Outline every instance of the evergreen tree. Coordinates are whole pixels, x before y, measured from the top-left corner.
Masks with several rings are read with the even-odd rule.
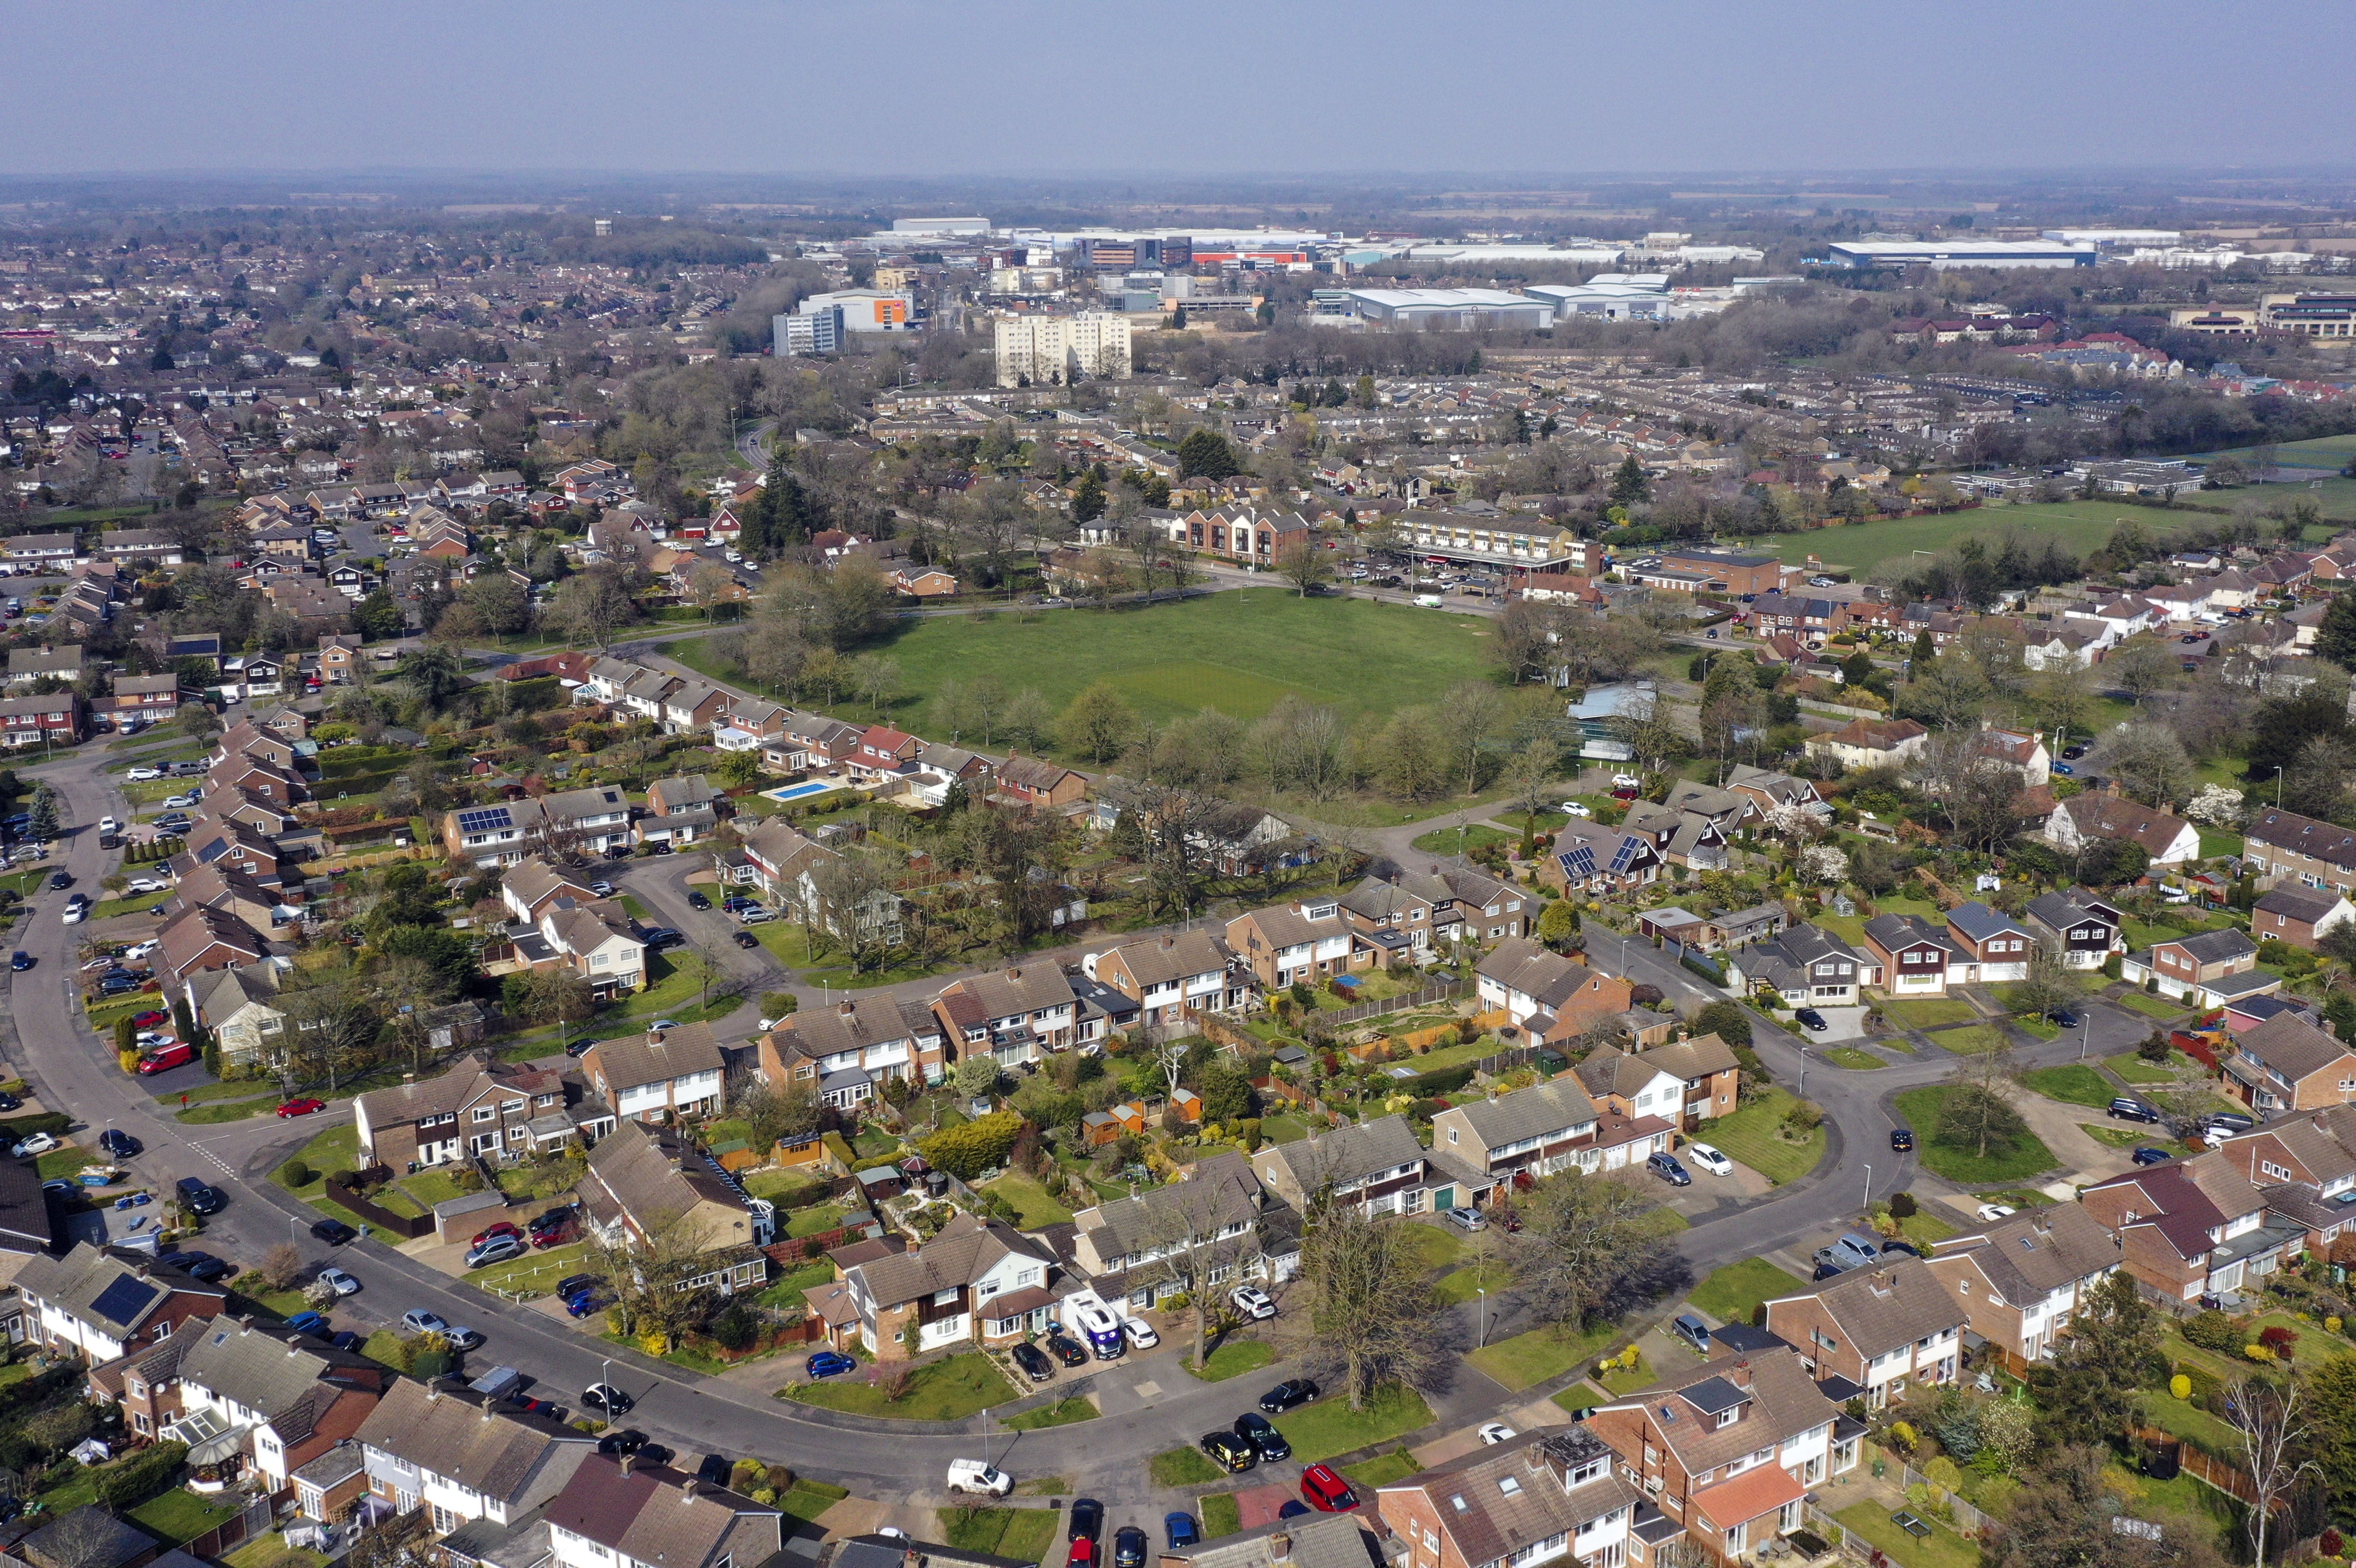
[[[1183,475],[1198,475],[1214,480],[1230,477],[1240,472],[1240,465],[1229,443],[1222,436],[1209,430],[1198,429],[1189,433],[1180,443],[1177,452]]]
[[[2332,600],[2319,628],[2315,650],[2318,656],[2329,659],[2346,667],[2356,669],[2356,595],[2342,593]]]
[[[1642,464],[1632,452],[1614,473],[1609,492],[1612,503],[1624,508],[1645,499],[1649,496],[1650,480]]]
[[[1107,499],[1104,482],[1098,473],[1092,469],[1082,476],[1076,487],[1071,506],[1072,515],[1076,521],[1087,522],[1100,517],[1106,509]]]

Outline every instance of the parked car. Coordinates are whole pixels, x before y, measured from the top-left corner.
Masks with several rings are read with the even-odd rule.
[[[574,1211],[568,1207],[547,1211],[532,1219],[527,1227],[527,1235],[530,1245],[537,1250],[560,1245],[570,1233],[575,1216]]]
[[[701,911],[708,911],[712,907],[710,899],[700,891],[691,890],[686,896],[686,901],[691,908]]]
[[[48,880],[48,887],[52,891],[63,891],[72,886],[74,879],[69,872],[60,869],[53,872]]]
[[[1087,1365],[1090,1358],[1086,1349],[1069,1337],[1057,1333],[1049,1335],[1045,1342],[1048,1351],[1066,1367],[1077,1367]]]
[[[429,1333],[446,1334],[450,1325],[435,1312],[419,1307],[404,1313],[402,1321],[403,1328],[412,1333],[422,1334]]]
[[[2158,1124],[2161,1118],[2156,1111],[2140,1101],[2130,1096],[2119,1096],[2112,1099],[2106,1110],[2106,1116],[2115,1119],[2122,1119],[2148,1124]]]
[[[471,1269],[524,1255],[529,1250],[528,1244],[518,1235],[503,1235],[491,1238],[480,1245],[470,1248],[465,1257],[465,1267]]]
[[[280,1118],[289,1118],[315,1114],[327,1109],[327,1102],[311,1096],[290,1100],[280,1104],[275,1111]]]
[[[1275,1317],[1278,1312],[1276,1306],[1264,1292],[1252,1285],[1239,1285],[1231,1291],[1229,1299],[1232,1305],[1248,1317],[1257,1321]]]
[[[1199,1440],[1201,1448],[1221,1470],[1227,1473],[1240,1473],[1253,1467],[1258,1463],[1258,1456],[1248,1442],[1232,1432],[1221,1430],[1206,1434]]]
[[[1112,1559],[1113,1568],[1143,1568],[1148,1550],[1148,1538],[1141,1528],[1132,1525],[1125,1525],[1115,1531]]]
[[[576,1319],[586,1317],[604,1305],[602,1299],[592,1290],[584,1290],[564,1299],[565,1307],[569,1316]]]
[[[645,1434],[635,1429],[623,1429],[618,1431],[610,1431],[600,1435],[597,1447],[600,1454],[623,1456],[637,1454],[647,1444]]]
[[[322,1271],[316,1277],[319,1284],[328,1286],[338,1296],[347,1296],[359,1293],[362,1284],[348,1273],[338,1268],[330,1267]]]
[[[625,1413],[634,1406],[635,1399],[610,1383],[599,1382],[589,1385],[583,1392],[583,1403],[612,1417]]]
[[[158,1073],[187,1064],[197,1060],[197,1054],[192,1045],[183,1042],[169,1046],[141,1060],[137,1066],[137,1072],[145,1076]]]
[[[2167,1150],[2154,1147],[2146,1146],[2136,1148],[2131,1155],[2132,1162],[2140,1168],[2165,1162],[2174,1157]]]
[[[1890,1148],[1894,1151],[1902,1153],[1912,1150],[1915,1147],[1914,1136],[1909,1127],[1898,1126],[1892,1128],[1890,1135]]]
[[[1673,1186],[1680,1187],[1691,1185],[1691,1176],[1675,1157],[1665,1152],[1656,1152],[1647,1157],[1646,1167],[1655,1176]]]
[[[1183,1511],[1174,1511],[1165,1514],[1163,1521],[1166,1547],[1173,1552],[1197,1544],[1201,1539],[1199,1527],[1193,1514]]]
[[[1271,1414],[1283,1413],[1312,1401],[1319,1396],[1318,1385],[1308,1380],[1289,1380],[1276,1385],[1262,1395],[1258,1403],[1261,1411]]]
[[[1829,1029],[1828,1020],[1815,1008],[1802,1008],[1795,1010],[1794,1017],[1804,1028],[1814,1032],[1822,1032]]]
[[[112,1158],[120,1160],[132,1158],[143,1152],[144,1145],[134,1136],[120,1129],[110,1127],[102,1132],[97,1141],[101,1150]]]
[[[169,1022],[170,1016],[166,1011],[150,1009],[134,1016],[132,1020],[134,1029],[142,1029]]]
[[[521,1239],[523,1232],[514,1222],[502,1221],[488,1226],[484,1232],[478,1232],[471,1238],[470,1246],[479,1247],[495,1239],[505,1238]]]
[[[1518,1435],[1516,1429],[1503,1422],[1493,1421],[1483,1424],[1478,1430],[1478,1435],[1483,1445],[1492,1445],[1512,1440]]]
[[[1731,1175],[1733,1164],[1729,1157],[1713,1147],[1706,1144],[1694,1143],[1688,1145],[1684,1152],[1686,1158],[1713,1175],[1720,1178]]]
[[[1449,1222],[1469,1233],[1477,1232],[1486,1229],[1488,1221],[1476,1209],[1470,1207],[1457,1207],[1446,1211],[1446,1217]]]
[[[359,1232],[343,1221],[331,1219],[324,1219],[310,1225],[310,1233],[330,1245],[343,1245],[358,1238]]]
[[[1329,1466],[1322,1463],[1309,1467],[1301,1477],[1300,1489],[1303,1499],[1313,1508],[1323,1512],[1346,1511],[1359,1507],[1359,1499],[1345,1479]]]
[[[1099,1500],[1089,1498],[1079,1498],[1075,1500],[1067,1515],[1067,1541],[1087,1540],[1093,1541],[1100,1538],[1103,1525],[1103,1505]]]
[[[956,1459],[948,1467],[946,1486],[950,1492],[1003,1497],[1010,1491],[1012,1484],[1010,1477],[982,1460]]]
[[[609,898],[614,896],[616,891],[615,886],[609,880],[598,880],[591,881],[588,885],[591,891],[601,898]]]
[[[1018,1342],[1012,1349],[1011,1356],[1020,1370],[1034,1382],[1049,1381],[1054,1374],[1054,1365],[1036,1346],[1026,1342]]]
[[[21,972],[29,970],[35,966],[36,960],[24,951],[18,950],[12,953],[10,965],[11,971]]]
[[[315,1311],[304,1311],[286,1319],[285,1327],[300,1333],[324,1339],[332,1331],[329,1320],[321,1313]]]
[[[749,950],[756,948],[760,945],[759,939],[749,931],[740,929],[732,933],[733,941],[741,948]]]
[[[2051,763],[2051,772],[2055,774],[2064,776],[2072,776],[2075,772],[2075,768],[2067,762],[2056,761]]]
[[[337,1331],[332,1338],[330,1343],[337,1350],[356,1353],[360,1351],[365,1344],[365,1337],[353,1330]]]
[[[1141,1349],[1150,1349],[1159,1345],[1159,1333],[1150,1325],[1136,1317],[1123,1317],[1120,1323],[1121,1329],[1133,1346]]]
[[[1977,1218],[1984,1221],[1993,1221],[2010,1216],[2018,1211],[2011,1205],[1992,1202],[1978,1205],[1976,1211]]]
[[[2050,1010],[2046,1015],[2049,1020],[2060,1028],[2065,1029],[2078,1027],[2082,1020],[2080,1015],[2066,1008],[2058,1008]]]
[[[1233,1423],[1236,1435],[1248,1445],[1260,1460],[1271,1462],[1282,1461],[1291,1456],[1291,1445],[1266,1417],[1257,1413],[1245,1413]]]
[[[176,1185],[183,1201],[189,1210],[201,1217],[220,1211],[225,1205],[225,1197],[221,1192],[200,1179],[191,1177],[180,1179]]]
[[[1706,1358],[1711,1353],[1709,1349],[1711,1331],[1702,1318],[1691,1312],[1676,1316],[1672,1323],[1672,1334],[1687,1343]]]

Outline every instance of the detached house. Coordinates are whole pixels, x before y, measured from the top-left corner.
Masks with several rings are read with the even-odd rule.
[[[1952,965],[1962,963],[1962,950],[1940,928],[1915,915],[1880,914],[1866,922],[1863,930],[1868,952],[1882,971],[1882,987],[1894,996],[1944,996]]]
[[[1564,894],[1593,891],[1628,891],[1657,881],[1663,859],[1650,837],[1624,827],[1616,828],[1574,818],[1557,834],[1553,847],[1538,859],[1535,871],[1540,883]]]
[[[277,1003],[278,971],[274,964],[263,963],[208,972],[189,987],[196,1019],[212,1033],[223,1064],[254,1065],[275,1054],[289,1026],[286,1012]]]
[[[1905,761],[1921,754],[1927,741],[1928,729],[1913,720],[1854,720],[1839,729],[1810,736],[1804,746],[1809,756],[1834,759],[1850,770],[1864,770]]]
[[[2123,913],[2116,906],[2082,889],[2066,894],[2058,891],[2043,893],[2025,907],[2026,923],[2067,969],[2100,969],[2112,955],[2125,953]]]
[[[1735,1109],[1740,1065],[1731,1050],[1716,1033],[1657,1047],[1637,1053],[1599,1050],[1577,1066],[1576,1076],[1593,1102],[1628,1120],[1657,1115],[1688,1133],[1704,1121],[1729,1115]]]
[[[710,1023],[695,1023],[601,1040],[590,1046],[582,1058],[584,1073],[600,1096],[622,1119],[658,1123],[679,1115],[714,1115],[721,1108],[724,1063]]]
[[[596,897],[584,880],[576,880],[572,873],[559,869],[543,859],[530,858],[515,862],[501,878],[501,901],[518,923],[536,923],[540,914],[561,897],[585,905]]]
[[[1056,1300],[1045,1285],[1052,1261],[1044,1250],[1001,1222],[960,1212],[931,1240],[910,1251],[874,1257],[844,1270],[843,1285],[857,1317],[856,1342],[881,1361],[901,1360],[959,1343],[1003,1344],[1044,1328]],[[913,1348],[905,1338],[911,1322],[917,1332]]]
[[[1884,968],[1880,961],[1862,955],[1832,933],[1813,924],[1801,924],[1728,955],[1727,974],[1730,985],[1771,991],[1792,1006],[1845,1007],[1858,1004],[1859,987],[1881,983]]]
[[[1837,1377],[1861,1388],[1869,1411],[1905,1398],[1911,1385],[1953,1384],[1960,1363],[1965,1313],[1952,1289],[1921,1258],[1903,1256],[1849,1270],[1805,1293],[1767,1302],[1765,1328],[1793,1346],[1820,1383]]]
[[[709,836],[718,826],[720,795],[701,773],[656,780],[648,791],[648,816],[638,820],[635,829],[637,842],[683,848]]]
[[[2145,805],[2124,795],[2101,793],[2078,795],[2062,802],[2047,819],[2040,835],[2061,850],[2072,853],[2100,839],[2115,839],[2134,843],[2145,850],[2155,866],[2189,864],[2201,859],[2199,832],[2190,823],[2164,809]]]
[[[2340,1040],[2296,1013],[2284,1012],[2241,1034],[2221,1065],[2221,1080],[2225,1090],[2265,1119],[2282,1112],[2316,1110],[2356,1102],[2356,1054]]]
[[[411,1165],[444,1165],[478,1157],[510,1161],[548,1151],[579,1136],[583,1129],[568,1111],[562,1075],[552,1071],[501,1062],[484,1054],[463,1059],[441,1074],[362,1093],[353,1102],[359,1150],[372,1163],[401,1170]],[[590,1137],[610,1129],[611,1116],[598,1106],[584,1109]]]
[[[2042,1206],[2005,1218],[1980,1232],[1944,1240],[1927,1265],[1933,1276],[1954,1293],[1970,1335],[1996,1348],[2016,1373],[2046,1356],[2072,1317],[2088,1303],[2092,1291],[2121,1265],[2119,1239],[2076,1203]]]
[[[2272,1219],[2261,1190],[2218,1150],[2139,1169],[2083,1189],[2079,1199],[2088,1212],[2121,1239],[2123,1267],[2139,1282],[2169,1300],[2193,1302],[2205,1296],[2222,1296],[2275,1271],[2286,1253],[2304,1247],[2308,1229],[2297,1221]]]
[[[2201,933],[2155,944],[2151,948],[2127,955],[2122,961],[2122,976],[2133,985],[2151,981],[2158,993],[2204,1008],[2219,1008],[2234,1001],[2276,991],[2282,976],[2255,967],[2256,944],[2242,931],[2229,929]]]
[[[1950,985],[1991,984],[2025,979],[2029,972],[2029,955],[2038,944],[2029,929],[1977,901],[1967,901],[1946,912],[1947,941],[1959,956],[1951,962]]]
[[[1265,1147],[1250,1157],[1252,1170],[1263,1187],[1305,1215],[1319,1201],[1361,1208],[1373,1214],[1413,1213],[1454,1208],[1454,1179],[1439,1175],[1435,1201],[1426,1202],[1436,1183],[1428,1168],[1428,1156],[1404,1115],[1391,1115],[1368,1123],[1345,1125],[1310,1138]]]

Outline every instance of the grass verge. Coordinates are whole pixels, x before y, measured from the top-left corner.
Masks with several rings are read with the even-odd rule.
[[[976,1350],[919,1366],[910,1377],[906,1393],[896,1402],[887,1399],[882,1387],[866,1381],[830,1381],[791,1386],[778,1391],[779,1396],[816,1406],[884,1419],[951,1421],[964,1419],[1017,1396],[993,1361]]]
[[[1806,1285],[1793,1275],[1762,1258],[1751,1258],[1719,1267],[1703,1279],[1687,1298],[1693,1307],[1722,1321],[1749,1324],[1753,1309],[1765,1300],[1803,1291]]]
[[[1205,1366],[1199,1370],[1190,1364],[1185,1368],[1191,1375],[1202,1381],[1215,1382],[1265,1368],[1274,1360],[1272,1347],[1259,1340],[1241,1339],[1222,1344],[1206,1357]]]
[[[1291,1445],[1301,1464],[1311,1464],[1401,1436],[1429,1424],[1433,1417],[1424,1400],[1413,1391],[1394,1383],[1374,1391],[1360,1410],[1352,1411],[1342,1397],[1330,1398],[1278,1417],[1274,1423]]]
[[[1959,1143],[1938,1131],[1944,1105],[1956,1086],[1933,1085],[1903,1092],[1896,1097],[1897,1110],[1917,1135],[1919,1157],[1924,1168],[1960,1185],[1972,1186],[2021,1180],[2051,1168],[2057,1163],[2050,1149],[2026,1127],[2010,1145],[1991,1145],[1986,1156],[1980,1153],[1976,1140]]]

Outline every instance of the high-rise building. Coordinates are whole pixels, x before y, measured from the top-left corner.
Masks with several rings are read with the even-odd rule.
[[[812,308],[812,302],[805,301],[798,312],[773,316],[774,353],[776,357],[812,356],[839,352],[844,334],[843,311],[838,304]]]
[[[1077,376],[1107,379],[1128,379],[1131,372],[1130,324],[1126,316],[1108,312],[1086,312],[1070,315],[1029,315],[1000,316],[994,324],[997,384],[1006,387],[1068,384]]]

